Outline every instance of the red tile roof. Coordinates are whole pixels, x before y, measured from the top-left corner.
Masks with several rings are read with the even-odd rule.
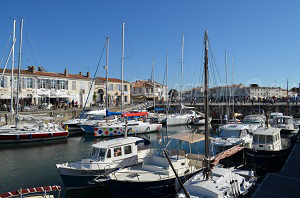
[[[100,84],[104,82],[106,82],[106,78],[104,77],[97,77],[95,83],[96,84]],[[108,82],[116,82],[121,83],[121,80],[116,78],[108,78]],[[127,81],[123,80],[123,83],[130,83]]]
[[[79,74],[68,74],[68,77],[63,74],[60,73],[48,72],[37,71],[34,73],[28,70],[20,70],[20,74],[23,75],[39,76],[43,76],[56,77],[63,78],[80,79],[91,80],[91,78],[86,77],[88,76],[83,76]],[[10,74],[11,73],[11,69],[6,69],[5,72],[6,74]],[[18,70],[16,69],[14,69],[14,73],[17,74],[18,72]],[[3,68],[0,68],[0,73],[4,72],[3,71]]]

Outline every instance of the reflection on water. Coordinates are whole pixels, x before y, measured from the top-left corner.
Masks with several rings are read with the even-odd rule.
[[[91,151],[91,145],[98,141],[105,140],[110,138],[101,139],[99,138],[95,139],[92,135],[85,135],[81,136],[69,137],[68,139],[34,142],[28,143],[6,144],[0,145],[0,171],[1,175],[0,180],[0,193],[24,188],[53,185],[59,185],[63,187],[62,197],[95,197],[100,195],[102,197],[110,197],[110,191],[106,188],[95,188],[84,190],[79,190],[66,192],[66,191],[56,168],[55,164],[60,163],[74,161],[81,159],[84,157],[88,156]],[[165,127],[163,127],[160,132],[155,133],[141,134],[141,137],[150,139],[152,146],[164,147],[165,143],[162,139],[164,137],[178,133],[187,133],[192,132],[199,133],[203,133],[204,129],[204,126],[169,126],[167,131]],[[203,143],[193,143],[192,152],[203,151]],[[179,145],[185,150],[189,151],[190,147],[185,144]],[[172,146],[177,147],[176,141]]]

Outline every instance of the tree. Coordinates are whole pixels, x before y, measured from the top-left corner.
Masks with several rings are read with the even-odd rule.
[[[174,98],[178,96],[178,91],[174,89],[171,89],[168,94],[170,97],[170,98]]]
[[[96,103],[97,95],[95,91],[93,95],[93,101],[95,105]]]
[[[294,87],[290,89],[290,91],[299,93],[299,88]]]
[[[248,86],[253,87],[259,87],[259,85],[257,84],[251,84]]]

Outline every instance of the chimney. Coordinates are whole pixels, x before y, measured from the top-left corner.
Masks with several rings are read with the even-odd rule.
[[[90,78],[90,72],[87,72],[87,78]]]
[[[68,76],[68,69],[66,68],[65,67],[64,74],[67,78]]]
[[[82,75],[82,72],[79,72],[79,75]]]
[[[34,66],[28,66],[28,71],[33,72],[31,73],[36,73],[36,67]]]

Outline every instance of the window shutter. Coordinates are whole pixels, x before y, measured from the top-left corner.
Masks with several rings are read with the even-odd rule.
[[[40,89],[41,89],[41,79],[37,79],[37,88]]]
[[[36,89],[36,78],[33,78],[33,89]]]
[[[57,80],[57,88],[59,91],[60,87],[60,80]]]
[[[46,88],[49,89],[51,88],[51,80],[50,79],[46,79]]]
[[[23,77],[22,78],[21,82],[23,83],[20,84],[20,88],[26,89],[27,85],[27,81],[26,83],[27,78]]]
[[[8,86],[8,77],[4,76],[3,78],[4,82],[4,88],[7,88]]]
[[[68,90],[68,81],[65,81],[66,88],[64,89]]]

